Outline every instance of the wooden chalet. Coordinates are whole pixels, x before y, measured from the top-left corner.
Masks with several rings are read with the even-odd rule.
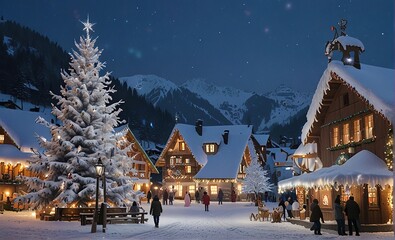
[[[157,169],[145,151],[142,147],[137,139],[130,129],[126,126],[127,127],[120,127],[116,133],[121,136],[118,141],[119,146],[122,147],[122,145],[127,146],[132,145],[128,152],[128,156],[133,160],[133,167],[134,171],[130,173],[130,175],[139,179],[135,181],[134,190],[138,190],[146,194],[150,190],[151,184],[151,173],[157,174],[159,173]]]
[[[27,170],[28,161],[31,157],[33,153],[41,151],[38,142],[36,138],[36,134],[50,138],[49,130],[41,125],[35,123],[35,121],[40,114],[35,112],[17,110],[5,108],[0,108],[0,201],[4,201],[11,200],[17,196],[21,191],[26,190],[26,186],[21,183],[21,176],[31,176],[31,172]]]
[[[165,147],[156,163],[156,167],[162,167],[163,177],[163,187],[175,191],[176,198],[183,198],[186,192],[189,192],[193,198],[196,191],[207,191],[212,200],[216,199],[220,187],[224,193],[224,200],[229,200],[232,190],[234,189],[239,199],[247,197],[241,193],[242,187],[242,181],[245,177],[245,170],[253,157],[259,157],[251,139],[252,133],[252,126],[242,125],[214,126],[203,126],[203,121],[197,120],[196,125],[176,124]]]
[[[302,136],[303,146],[295,152],[294,159],[303,158],[298,164],[303,174],[280,182],[279,186],[283,191],[289,189],[296,189],[299,202],[304,203],[309,207],[314,198],[318,198],[325,220],[334,220],[334,207],[333,202],[336,196],[340,194],[343,204],[352,194],[361,209],[360,220],[361,224],[377,224],[392,223],[392,216],[393,206],[392,202],[393,182],[393,152],[394,88],[395,90],[394,70],[362,64],[354,65],[345,63],[348,58],[343,57],[342,61],[330,61],[318,84],[307,115],[307,121],[302,130]],[[347,44],[358,45],[363,50],[362,42],[343,36],[336,42],[341,42],[346,50]],[[321,164],[317,164],[317,160],[321,161]]]

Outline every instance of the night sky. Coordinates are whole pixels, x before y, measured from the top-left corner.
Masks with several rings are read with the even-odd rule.
[[[137,74],[154,74],[180,84],[190,79],[202,78],[221,86],[231,86],[250,91],[262,93],[272,90],[282,83],[301,91],[314,91],[327,63],[327,59],[324,55],[324,47],[327,41],[334,38],[329,26],[336,25],[342,17],[348,20],[347,34],[361,40],[365,46],[365,51],[361,56],[362,63],[390,68],[394,68],[394,0],[333,0],[329,1],[313,0],[244,1],[228,0],[156,0],[99,1],[73,0],[64,1],[56,0],[6,0],[0,0],[0,14],[7,20],[12,20],[27,26],[57,42],[68,52],[75,48],[74,41],[84,34],[80,21],[85,21],[88,14],[91,22],[95,23],[93,36],[98,38],[97,46],[105,51],[100,60],[108,62],[105,71],[111,71],[115,77],[129,76]]]

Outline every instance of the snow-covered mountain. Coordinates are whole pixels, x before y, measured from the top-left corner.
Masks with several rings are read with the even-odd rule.
[[[159,102],[163,100],[167,95],[175,90],[178,90],[178,87],[174,83],[163,78],[159,77],[155,75],[135,75],[135,76],[120,78],[121,82],[127,82],[128,86],[135,89],[140,95],[144,95],[150,102],[156,106]]]
[[[265,122],[263,121],[258,129],[263,129],[266,127],[270,127],[272,124],[277,123],[284,124],[288,123],[291,117],[296,115],[300,111],[305,108],[309,105],[311,101],[312,95],[311,93],[305,93],[294,90],[282,84],[271,92],[264,95],[276,102],[276,107],[272,111],[270,115],[270,119]]]
[[[193,124],[198,119],[203,119],[205,124],[209,125],[214,124],[253,124],[256,130],[260,130],[270,126],[275,123],[284,124],[289,122],[290,118],[296,114],[310,103],[311,95],[302,93],[295,91],[290,88],[283,85],[279,86],[275,91],[262,95],[230,87],[223,87],[208,83],[203,80],[199,79],[190,80],[179,86],[170,81],[154,75],[135,75],[137,76],[119,78],[121,82],[136,90],[138,94],[143,95],[156,106],[160,107],[179,117],[179,121]]]
[[[179,87],[187,89],[191,92],[196,94],[199,98],[205,99],[212,105],[220,111],[231,123],[236,124],[240,124],[244,113],[248,110],[245,105],[246,101],[253,96],[253,93],[245,92],[241,90],[230,87],[220,87],[204,81],[205,80],[196,79],[194,80],[190,80],[186,82]]]

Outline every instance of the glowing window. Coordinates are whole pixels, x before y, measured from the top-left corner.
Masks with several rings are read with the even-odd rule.
[[[190,185],[189,187],[189,191],[190,193],[194,193],[195,191],[195,185]]]
[[[170,159],[170,164],[172,167],[175,163],[175,159],[176,157],[175,156],[171,156]]]
[[[176,160],[176,164],[182,164],[182,158],[181,157],[177,157]]]
[[[346,144],[350,142],[350,134],[349,129],[350,131],[349,127],[349,123],[347,123],[343,125],[343,143]]]
[[[183,151],[186,149],[185,144],[185,142],[180,142],[179,144],[179,148],[182,152]]]
[[[190,164],[190,159],[188,158],[186,158],[185,161],[186,164]]]
[[[368,190],[368,199],[369,207],[377,207],[378,205],[377,191],[376,187],[369,187]]]
[[[365,137],[366,139],[373,138],[373,114],[371,114],[365,117]]]
[[[3,134],[0,134],[0,144],[3,144],[4,142],[4,138],[5,138]]]
[[[210,185],[210,193],[216,195],[218,192],[217,186],[212,185],[211,187]]]
[[[191,166],[186,166],[186,173],[191,173]]]
[[[339,137],[339,127],[337,126],[335,127],[333,127],[332,132],[332,146],[336,146],[340,144]]]
[[[215,145],[213,144],[207,144],[206,143],[205,148],[206,153],[214,153],[215,151]]]
[[[354,128],[353,133],[354,133],[353,136],[354,141],[356,141],[357,142],[362,140],[361,131],[361,119],[356,119],[358,120],[354,120],[353,125],[353,130]]]

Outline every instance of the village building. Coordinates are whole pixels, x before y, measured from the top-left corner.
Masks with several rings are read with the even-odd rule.
[[[393,189],[393,134],[395,74],[394,70],[362,64],[359,60],[359,53],[365,50],[361,40],[350,37],[342,33],[342,36],[336,38],[328,44],[337,46],[327,46],[327,50],[341,50],[343,54],[342,61],[331,60],[332,54],[328,54],[330,61],[319,82],[307,114],[307,121],[303,128],[301,138],[303,143],[295,152],[293,157],[296,165],[300,168],[300,175],[279,182],[280,191],[296,190],[298,199],[301,205],[306,204],[308,209],[313,199],[318,198],[325,220],[334,220],[334,199],[339,194],[343,203],[352,195],[361,208],[360,223],[365,224],[377,224],[392,223],[393,201],[392,197]]]
[[[38,137],[47,139],[51,139],[52,137],[48,128],[35,122],[40,117],[44,117],[49,123],[53,117],[50,113],[26,111],[4,108],[0,108],[0,202],[10,202],[27,189],[26,185],[21,181],[23,176],[31,177],[32,173],[28,170],[29,162],[32,158],[33,154],[45,154],[43,149],[39,146]],[[135,182],[134,189],[142,192],[147,193],[151,185],[151,173],[158,173],[157,169],[139,143],[137,139],[128,127],[120,127],[114,130],[118,137],[118,145],[122,146],[123,144],[132,145],[127,155],[134,160],[133,170],[130,174],[136,178]]]
[[[34,153],[41,153],[42,151],[38,143],[37,138],[39,136],[50,138],[50,134],[47,128],[39,124],[36,124],[35,121],[40,115],[44,117],[45,113],[41,113],[4,108],[0,108],[0,201],[9,202],[13,199],[18,196],[19,193],[26,190],[26,186],[22,184],[21,177],[26,176],[31,176],[31,172],[27,170],[28,165],[28,161]]]
[[[133,159],[133,167],[134,171],[130,173],[131,176],[136,177],[134,188],[134,190],[142,192],[146,194],[150,190],[151,186],[151,173],[158,174],[158,170],[153,163],[150,158],[128,126],[122,126],[114,130],[119,137],[118,144],[122,149],[122,146],[130,146],[130,150],[127,153],[130,158]]]
[[[170,191],[174,191],[177,198],[183,198],[186,192],[189,192],[193,199],[196,191],[198,191],[202,194],[205,190],[213,200],[216,200],[220,187],[224,194],[224,201],[230,201],[233,190],[235,192],[238,200],[246,199],[247,195],[242,193],[242,181],[245,177],[245,172],[246,168],[250,163],[252,158],[259,158],[264,161],[259,149],[256,149],[252,140],[252,126],[246,125],[204,126],[202,121],[198,120],[195,125],[181,124],[179,123],[175,125],[167,143],[158,160],[155,165],[162,168],[163,176],[163,189]]]

